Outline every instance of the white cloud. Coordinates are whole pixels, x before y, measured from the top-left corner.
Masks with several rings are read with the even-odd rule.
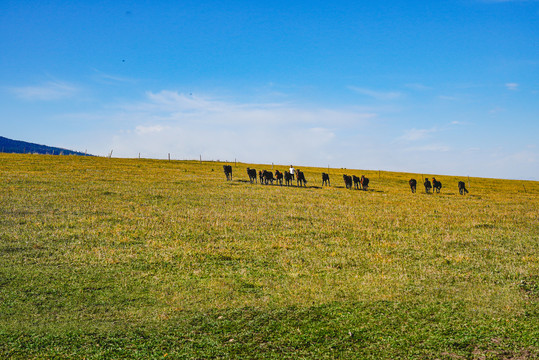
[[[434,129],[418,129],[412,128],[414,129],[405,130],[405,132],[399,139],[407,142],[411,142],[415,141],[422,140],[429,137],[430,134],[435,132],[438,130]]]
[[[447,152],[451,150],[451,147],[443,144],[428,144],[428,145],[409,147],[408,147],[403,150],[410,152],[410,151],[419,152]]]
[[[98,82],[108,84],[133,84],[137,82],[137,80],[135,79],[117,75],[109,74],[101,71],[97,69],[93,69],[94,73],[94,74],[93,78]]]
[[[394,100],[402,97],[403,93],[396,91],[378,91],[359,87],[353,86],[349,86],[348,88],[353,91],[360,94],[368,96],[374,98],[378,100]]]
[[[142,135],[155,133],[159,133],[163,132],[166,128],[166,127],[159,125],[147,126],[140,125],[136,126],[135,131],[138,135]]]
[[[511,91],[515,91],[518,90],[519,86],[519,84],[517,83],[506,83],[505,85],[507,89]]]
[[[425,91],[432,90],[432,87],[430,87],[420,83],[411,83],[405,85],[406,87],[412,90],[419,91]]]
[[[525,150],[517,152],[508,155],[502,159],[502,161],[506,161],[511,163],[513,162],[527,164],[537,164],[538,160],[538,154],[532,151],[528,150]]]
[[[65,99],[71,97],[80,91],[76,86],[65,82],[56,81],[52,81],[41,85],[20,87],[15,87],[10,89],[13,94],[22,99],[27,100],[32,100],[49,101]]]
[[[119,123],[129,124],[122,131],[118,131],[107,148],[112,148],[117,156],[135,157],[139,152],[148,157],[164,158],[169,152],[175,158],[185,159],[202,157],[208,159],[230,160],[237,158],[243,161],[264,162],[276,162],[315,163],[320,160],[328,160],[337,158],[339,152],[345,145],[338,139],[350,131],[354,133],[371,122],[378,115],[352,108],[344,109],[310,108],[284,103],[265,103],[249,104],[226,101],[210,97],[189,95],[167,90],[155,93],[147,92],[145,101],[121,105],[119,113],[109,116]]]
[[[108,107],[90,115],[81,114],[80,118],[100,124],[102,133],[87,140],[100,148],[88,149],[90,153],[105,155],[112,151],[115,157],[142,157],[166,159],[169,152],[172,159],[198,159],[230,161],[234,160],[257,163],[293,164],[298,167],[308,165],[339,168],[374,169],[423,173],[500,177],[537,177],[537,151],[527,148],[511,151],[497,150],[500,156],[490,157],[495,151],[484,146],[473,148],[476,144],[460,143],[453,138],[457,125],[470,124],[467,119],[450,120],[431,128],[402,128],[407,122],[392,120],[396,112],[380,108],[375,110],[362,107],[335,108],[306,106],[290,103],[248,103],[210,96],[185,94],[168,91],[148,92],[142,100]],[[69,119],[77,119],[76,114],[69,114]]]
[[[505,111],[505,109],[501,107],[497,106],[498,107],[495,107],[490,110],[489,109],[489,114],[497,114]]]
[[[502,168],[505,175],[502,177],[512,179],[520,178],[522,179],[537,180],[539,173],[539,153],[530,149],[519,149],[514,152],[494,151],[487,155],[484,166],[486,170],[492,172],[492,177],[501,177],[495,174]]]

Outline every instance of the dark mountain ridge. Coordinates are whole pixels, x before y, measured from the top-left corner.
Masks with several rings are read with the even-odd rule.
[[[81,152],[55,147],[43,145],[22,141],[9,139],[4,137],[0,136],[0,151],[4,153],[26,153],[37,154],[60,155],[71,155],[90,156],[94,156],[89,154]]]

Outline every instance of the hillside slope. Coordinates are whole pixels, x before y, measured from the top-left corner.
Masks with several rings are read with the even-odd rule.
[[[1,152],[6,153],[27,153],[38,154],[61,155],[70,155],[93,156],[88,154],[56,147],[47,146],[18,140],[14,140],[0,136],[0,148]]]
[[[429,173],[444,184],[440,193],[411,192],[408,179],[423,180],[420,174],[356,170],[300,167],[308,181],[306,187],[250,184],[246,168],[286,171],[286,166],[236,163],[231,181],[226,181],[222,163],[212,162],[0,154],[0,359],[72,358],[205,359],[539,359],[539,182],[473,178],[465,178],[469,193],[460,196],[457,185],[461,178]],[[345,188],[343,174],[370,177],[369,187],[366,191]],[[321,172],[329,173],[332,186],[322,186]]]

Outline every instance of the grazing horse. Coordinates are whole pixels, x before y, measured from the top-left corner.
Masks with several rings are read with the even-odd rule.
[[[247,168],[247,173],[249,177],[249,178],[251,185],[254,181],[256,184],[257,180],[257,174],[256,169],[253,169]]]
[[[348,189],[352,189],[352,177],[348,175],[344,174],[343,175],[343,179],[345,183],[346,188]]]
[[[322,186],[326,185],[330,186],[330,183],[329,174],[326,173],[322,173]]]
[[[306,180],[303,172],[299,170],[296,170],[296,176],[297,186],[306,186],[307,180]]]
[[[353,183],[355,188],[359,190],[360,188],[361,183],[361,179],[358,177],[354,175],[352,177]]]
[[[224,172],[226,176],[228,182],[232,180],[232,166],[230,165],[223,165]]]
[[[426,193],[429,193],[432,188],[432,187],[431,183],[428,178],[426,178],[424,184],[425,189]]]
[[[410,178],[409,183],[412,193],[415,193],[416,192],[416,188],[417,182],[415,179],[411,179]]]
[[[433,176],[432,180],[433,190],[434,193],[434,189],[439,194],[442,187],[442,183],[439,181],[437,181]]]
[[[369,179],[363,175],[361,177],[361,185],[363,190],[366,191],[368,188],[369,183]]]
[[[458,184],[459,191],[460,195],[465,195],[463,194],[468,193],[468,191],[465,186],[465,183],[463,181],[459,181]]]
[[[292,185],[291,182],[293,178],[292,174],[289,171],[285,171],[284,176],[285,181],[285,185],[289,186]]]
[[[279,184],[280,185],[282,186],[283,180],[283,173],[282,173],[278,170],[275,171],[275,176],[276,180]]]

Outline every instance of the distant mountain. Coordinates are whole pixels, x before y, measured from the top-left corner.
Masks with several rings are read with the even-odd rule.
[[[54,147],[47,146],[38,144],[15,140],[10,139],[0,136],[0,151],[4,153],[26,153],[39,154],[62,155],[73,155],[90,156],[94,156],[85,153]]]

